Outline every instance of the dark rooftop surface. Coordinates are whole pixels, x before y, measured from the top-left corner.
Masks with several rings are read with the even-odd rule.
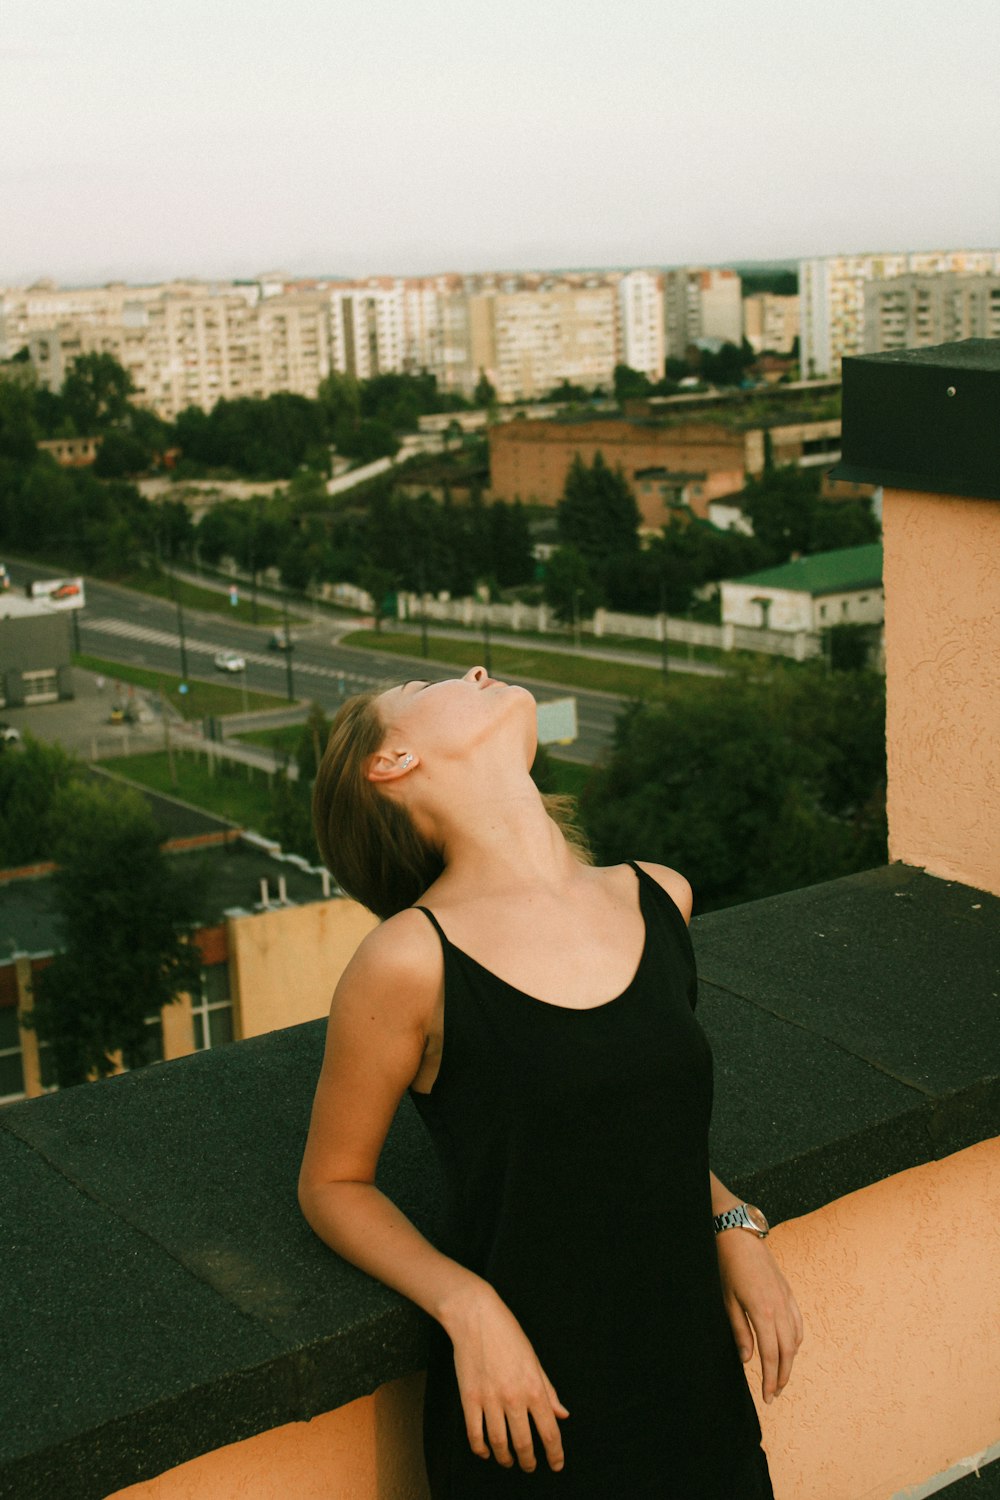
[[[295,1184],[324,1038],[324,1022],[312,1023],[7,1107],[0,1114],[0,1171],[3,1175],[4,1361],[0,1369],[0,1494],[23,1500],[93,1500],[221,1445],[330,1409],[422,1364],[427,1324],[413,1306],[334,1256],[309,1230],[297,1208]],[[808,1212],[831,1199],[996,1134],[1000,1110],[1000,899],[897,865],[695,919],[693,931],[702,977],[699,1015],[716,1054],[712,1165],[729,1186],[760,1204],[774,1221]],[[433,1233],[438,1201],[437,1177],[423,1125],[404,1097],[383,1154],[379,1183],[420,1226]],[[961,1481],[972,1496],[993,1494],[997,1473]]]
[[[260,904],[262,879],[267,879],[270,903],[278,904],[278,879],[284,876],[287,901],[299,905],[324,899],[321,873],[275,855],[241,837],[232,841],[173,854],[171,858],[185,861],[192,872],[205,871],[206,886],[201,915],[202,926],[210,926],[222,920],[226,911],[237,907],[251,913]],[[39,954],[54,951],[59,943],[59,927],[54,905],[55,889],[50,875],[0,881],[0,964],[16,952]]]
[[[158,825],[163,831],[164,840],[199,838],[214,834],[222,837],[236,832],[238,825],[179,799],[160,793],[98,766],[86,766],[87,773],[101,786],[126,787],[142,798],[148,805]]]

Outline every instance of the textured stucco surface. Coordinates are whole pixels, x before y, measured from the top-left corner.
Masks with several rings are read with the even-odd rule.
[[[420,1424],[423,1374],[415,1374],[388,1383],[372,1394],[305,1423],[292,1423],[197,1458],[155,1478],[120,1490],[112,1500],[253,1500],[426,1500],[427,1488],[422,1465]]]
[[[771,1241],[794,1291],[805,1322],[805,1337],[788,1387],[771,1407],[761,1407],[756,1356],[749,1371],[779,1500],[885,1500],[996,1442],[1000,1436],[1000,1316],[994,1289],[1000,1284],[1000,1227],[988,1207],[1000,1200],[1000,1142],[998,1138],[890,1177],[777,1227]]]
[[[1000,502],[886,489],[883,502],[889,840],[890,857],[932,872],[1000,895]]]

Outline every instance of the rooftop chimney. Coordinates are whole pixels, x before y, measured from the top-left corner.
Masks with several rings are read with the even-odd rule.
[[[1000,340],[969,341],[844,360],[842,461],[831,471],[834,477],[883,485],[889,857],[1000,896],[1000,421]]]

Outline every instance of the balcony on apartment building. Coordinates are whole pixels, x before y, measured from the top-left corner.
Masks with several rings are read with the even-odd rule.
[[[712,1166],[738,1193],[763,1206],[776,1226],[769,1242],[797,1294],[807,1333],[782,1399],[761,1406],[756,1355],[748,1371],[779,1500],[879,1500],[1000,1495],[1000,1363],[996,1293],[1000,1280],[1000,676],[997,659],[1000,612],[1000,340],[847,360],[842,478],[884,484],[890,860],[886,867],[695,919],[692,929],[702,977],[699,1016],[716,1054]],[[292,1494],[298,1499],[417,1500],[424,1494],[419,1451],[420,1386],[427,1325],[410,1304],[341,1261],[312,1234],[296,1207],[296,1179],[323,1042],[323,1023],[315,1022],[10,1107],[0,1113],[5,1233],[0,1493],[24,1500],[185,1500]],[[421,1124],[405,1098],[388,1138],[379,1180],[392,1198],[432,1235],[438,1206],[436,1173]]]

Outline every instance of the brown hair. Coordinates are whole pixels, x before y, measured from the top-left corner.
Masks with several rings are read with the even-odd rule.
[[[414,904],[444,869],[442,854],[420,835],[406,809],[379,792],[367,775],[367,764],[384,742],[386,730],[374,705],[378,693],[372,691],[348,699],[335,716],[313,790],[312,809],[315,834],[322,858],[343,890],[383,919]],[[575,800],[567,796],[543,794],[544,805],[581,863],[592,863],[591,853],[576,820]]]

